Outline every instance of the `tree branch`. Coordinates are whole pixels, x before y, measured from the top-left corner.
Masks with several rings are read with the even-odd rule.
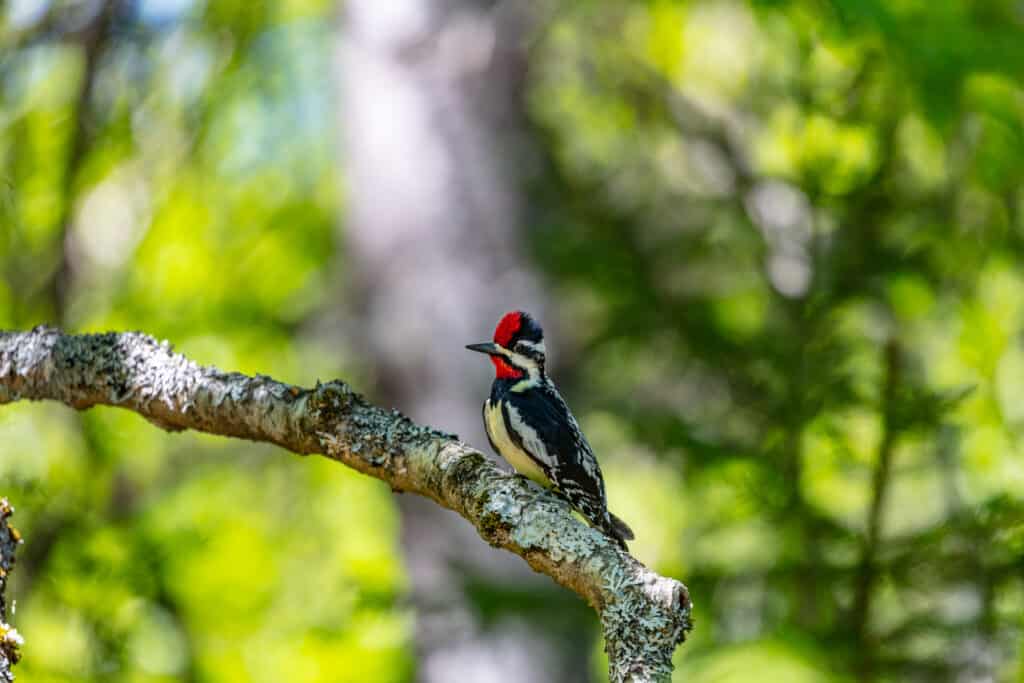
[[[678,581],[657,575],[572,514],[566,503],[517,476],[503,472],[479,453],[453,436],[416,424],[399,413],[372,406],[340,380],[303,390],[260,375],[253,377],[198,365],[141,332],[69,336],[56,329],[40,326],[29,332],[0,332],[0,404],[21,400],[56,400],[81,411],[99,404],[127,408],[167,431],[193,429],[210,433],[273,443],[300,454],[320,453],[388,483],[395,492],[408,491],[425,496],[470,520],[485,541],[521,556],[531,567],[580,595],[601,615],[612,681],[669,679],[672,653],[690,628],[691,603],[686,587]]]
[[[6,521],[13,513],[13,509],[6,498],[0,498],[0,680],[8,683],[15,680],[10,668],[19,660],[19,647],[22,643],[22,639],[16,630],[7,623],[7,612],[5,600],[6,582],[15,561],[14,554],[17,546],[21,541],[20,534]]]

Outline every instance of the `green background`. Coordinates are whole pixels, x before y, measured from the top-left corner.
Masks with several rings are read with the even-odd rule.
[[[526,43],[525,126],[539,151],[522,192],[529,209],[519,241],[551,303],[546,318],[562,337],[561,383],[604,467],[613,509],[638,531],[634,554],[659,572],[685,580],[694,597],[696,630],[676,655],[679,681],[1024,680],[1024,19],[1024,8],[1009,0],[678,1],[565,3],[544,8]],[[94,64],[79,39],[47,26],[45,18],[83,4],[18,1],[0,9],[0,329],[25,329],[46,321],[72,331],[145,330],[201,363],[305,385],[340,376],[373,398],[375,379],[357,347],[315,325],[351,294],[345,238],[346,166],[337,152],[339,99],[332,90],[338,7],[324,0],[145,3],[106,38]],[[26,538],[14,578],[15,624],[26,639],[19,681],[408,681],[416,678],[413,620],[394,498],[386,486],[317,457],[299,459],[271,447],[191,434],[167,435],[128,412],[19,404],[0,407],[0,491],[18,508],[14,521]],[[592,679],[606,677],[595,618],[585,615]],[[540,622],[527,597],[508,608]],[[482,591],[473,601],[484,615],[495,603]]]

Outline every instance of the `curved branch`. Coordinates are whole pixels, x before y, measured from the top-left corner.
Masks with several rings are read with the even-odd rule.
[[[56,329],[40,326],[29,332],[0,332],[0,404],[26,399],[59,401],[80,411],[99,404],[127,408],[169,432],[186,429],[273,443],[300,454],[320,453],[388,483],[395,490],[421,494],[469,519],[484,540],[523,557],[532,567],[583,597],[601,615],[612,681],[668,679],[672,654],[690,627],[691,601],[683,583],[657,575],[573,515],[565,502],[518,477],[501,471],[477,451],[458,441],[456,437],[416,424],[398,412],[373,407],[344,383],[337,380],[305,390],[259,375],[253,377],[200,366],[150,337],[137,332],[69,336]]]

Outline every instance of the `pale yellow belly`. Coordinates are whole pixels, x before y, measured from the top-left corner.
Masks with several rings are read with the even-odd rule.
[[[501,412],[500,406],[491,404],[489,400],[485,406],[484,412],[486,429],[490,438],[502,457],[512,465],[517,471],[545,487],[550,486],[550,482],[542,470],[512,439],[507,430]]]

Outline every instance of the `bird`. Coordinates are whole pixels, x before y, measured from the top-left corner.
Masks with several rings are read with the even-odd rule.
[[[488,355],[495,368],[495,374],[490,393],[483,406],[483,421],[491,447],[521,474],[560,495],[594,527],[610,538],[624,550],[628,550],[626,541],[635,539],[633,532],[627,524],[609,511],[602,472],[594,453],[567,404],[545,370],[546,351],[542,327],[531,314],[519,310],[506,313],[499,321],[491,341],[466,345],[467,349]]]

